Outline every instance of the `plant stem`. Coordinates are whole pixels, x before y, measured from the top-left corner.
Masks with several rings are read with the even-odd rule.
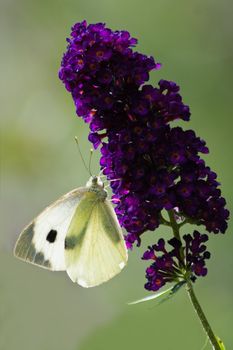
[[[175,237],[180,241],[181,241],[179,230],[179,226],[176,221],[175,217],[174,212],[173,210],[169,210],[168,213],[170,219],[170,223]]]
[[[186,289],[187,291],[193,306],[205,331],[212,346],[214,350],[221,350],[221,348],[215,336],[205,315],[197,299],[193,289],[192,282],[187,277],[186,285]],[[170,221],[170,225],[173,231],[174,236],[179,240],[181,241],[180,234],[179,230],[180,230],[181,225],[177,224],[177,222],[175,218],[175,214],[173,210],[169,210],[168,213]],[[181,257],[184,258],[183,253],[183,251],[181,251]]]
[[[192,284],[190,280],[188,280],[186,285],[186,289],[188,293],[193,306],[205,331],[214,350],[221,350],[220,346],[214,334],[206,317],[198,301],[194,292]]]

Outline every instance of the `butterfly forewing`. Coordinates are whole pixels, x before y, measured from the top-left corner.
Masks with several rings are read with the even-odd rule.
[[[103,200],[99,198],[98,194],[89,191],[83,198],[77,208],[68,230],[65,247],[65,259],[67,267],[67,272],[71,279],[84,287],[94,287],[110,279],[120,272],[127,262],[128,257],[122,233],[116,217],[116,214],[107,199]]]
[[[65,237],[69,226],[77,206],[84,194],[85,188],[79,188],[68,193],[64,196],[48,207],[25,228],[20,235],[15,247],[14,253],[16,257],[29,262],[51,270],[65,270],[66,268],[64,256],[64,249]]]

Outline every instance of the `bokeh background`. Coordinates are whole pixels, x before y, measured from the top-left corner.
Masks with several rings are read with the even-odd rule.
[[[206,140],[211,152],[207,157],[209,164],[219,175],[223,193],[228,202],[228,207],[232,212],[232,153],[233,139],[232,135],[233,27],[232,23],[233,5],[232,0],[197,0],[193,1],[175,0],[84,0],[1,0],[1,55],[1,177],[0,296],[0,350],[102,350],[135,349],[194,350],[202,348],[206,339],[184,289],[177,294],[176,298],[157,307],[153,301],[135,306],[128,306],[127,302],[148,295],[143,287],[146,263],[140,260],[144,248],[162,235],[168,237],[168,230],[163,228],[154,233],[145,234],[142,247],[131,252],[127,268],[115,279],[97,288],[87,290],[73,284],[65,273],[52,273],[17,260],[11,255],[16,238],[23,227],[47,205],[64,193],[85,183],[88,177],[77,151],[73,136],[78,135],[84,158],[88,160],[90,145],[87,140],[87,128],[81,120],[77,118],[71,97],[65,90],[57,75],[62,54],[66,46],[65,40],[73,23],[86,19],[90,22],[104,21],[112,29],[126,29],[139,39],[138,50],[151,55],[164,64],[162,71],[151,73],[151,82],[156,83],[161,78],[173,80],[180,84],[184,102],[190,105],[192,113],[191,123],[182,126],[193,129]],[[233,249],[232,226],[231,222],[226,235],[211,235],[210,246],[212,252],[208,276],[196,283],[196,292],[213,327],[226,344],[227,350],[233,347],[232,325],[233,321]],[[97,174],[99,154],[94,152],[93,169]]]

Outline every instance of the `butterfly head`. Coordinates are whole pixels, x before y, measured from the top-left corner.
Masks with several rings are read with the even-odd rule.
[[[104,200],[107,196],[107,192],[104,188],[104,184],[100,178],[99,176],[91,176],[91,177],[88,181],[86,185],[86,186],[89,190],[89,191],[97,193],[99,196],[104,198]]]

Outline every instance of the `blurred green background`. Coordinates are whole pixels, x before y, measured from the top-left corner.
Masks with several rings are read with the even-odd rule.
[[[219,175],[223,193],[228,202],[228,207],[232,212],[232,149],[233,141],[232,132],[233,30],[232,26],[233,4],[231,0],[181,1],[167,0],[91,0],[39,0],[1,0],[1,118],[1,197],[0,306],[0,350],[108,350],[129,349],[200,350],[206,339],[184,289],[171,301],[156,307],[153,301],[136,306],[128,306],[127,302],[147,295],[143,287],[146,263],[140,260],[144,248],[162,235],[168,235],[168,230],[163,228],[154,233],[145,234],[142,247],[131,252],[127,268],[116,278],[102,286],[88,290],[73,284],[65,273],[53,273],[16,260],[11,253],[20,230],[48,204],[73,188],[83,185],[88,177],[77,151],[74,141],[75,134],[79,137],[84,157],[88,160],[90,145],[87,140],[87,128],[82,121],[76,117],[72,99],[57,77],[60,61],[66,46],[65,40],[73,23],[86,19],[90,22],[104,21],[112,29],[126,29],[139,39],[138,50],[153,56],[164,65],[162,71],[152,73],[151,82],[155,83],[161,78],[178,81],[185,103],[190,105],[192,113],[191,123],[182,126],[193,129],[206,140],[211,152],[206,161]],[[233,322],[233,253],[232,223],[226,235],[211,235],[210,246],[212,257],[208,265],[210,274],[204,279],[199,279],[196,284],[196,292],[216,333],[223,339],[228,350],[233,346],[232,326]],[[98,152],[94,152],[93,171],[98,172]]]

